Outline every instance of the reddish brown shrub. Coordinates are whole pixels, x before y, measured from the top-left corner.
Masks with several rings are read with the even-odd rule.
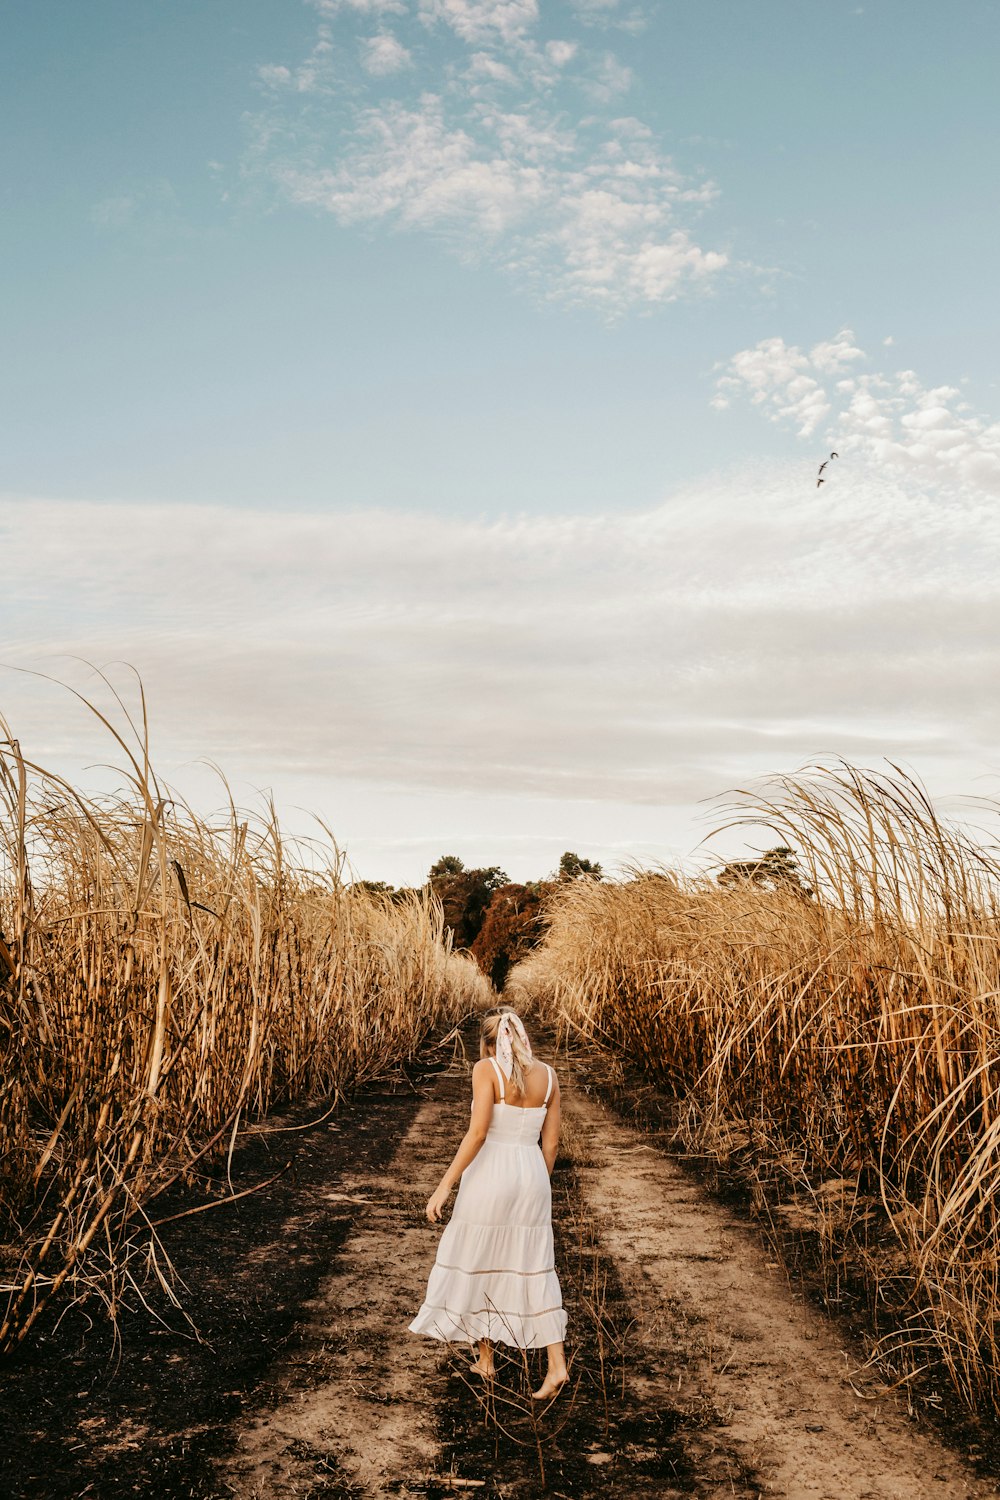
[[[526,885],[508,883],[494,891],[478,934],[471,949],[482,970],[498,990],[502,990],[509,969],[539,943],[544,936],[546,923],[544,913],[546,899],[555,887],[550,882],[537,882]]]

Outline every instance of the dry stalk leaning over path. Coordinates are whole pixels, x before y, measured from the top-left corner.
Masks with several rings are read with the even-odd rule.
[[[105,719],[128,764],[129,793],[113,799],[87,800],[61,779],[32,764],[0,720],[0,1352],[20,1341],[53,1296],[97,1291],[113,1314],[126,1284],[136,1285],[141,1257],[170,1293],[149,1219],[153,1201],[213,1151],[230,1150],[242,1121],[286,1100],[331,1097],[414,1054],[431,1026],[483,1002],[488,987],[471,961],[448,951],[439,905],[419,894],[396,903],[345,885],[339,851],[288,845],[273,814],[253,821],[232,807],[222,823],[208,823],[163,790],[149,762],[146,733],[140,730],[137,749]]]
[[[859,1258],[872,1218],[884,1226],[882,1246],[863,1266],[873,1307],[892,1302],[895,1330],[881,1350],[911,1370],[942,1366],[967,1404],[1000,1406],[1000,886],[993,852],[940,821],[920,785],[902,773],[878,774],[843,765],[775,784],[767,797],[741,799],[737,820],[766,826],[798,853],[811,896],[780,880],[765,890],[747,880],[729,887],[661,872],[640,874],[620,885],[578,881],[558,894],[546,943],[511,976],[509,994],[538,994],[556,1023],[622,1050],[688,1101],[688,1119],[718,1156],[749,1162],[811,1211],[819,1226],[858,1229]]]

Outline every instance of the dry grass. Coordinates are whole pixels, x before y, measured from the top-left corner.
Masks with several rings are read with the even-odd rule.
[[[768,890],[745,881],[731,887],[665,874],[644,874],[618,885],[578,882],[555,898],[547,943],[515,971],[507,989],[512,998],[538,996],[558,1024],[622,1050],[686,1101],[688,1133],[719,1156],[747,1161],[826,1237],[855,1245],[873,1304],[892,1302],[894,1332],[880,1352],[906,1372],[942,1366],[967,1404],[1000,1403],[1000,883],[992,852],[939,821],[920,787],[901,774],[875,775],[844,766],[775,785],[771,795],[741,813],[797,849],[813,899],[787,885]],[[878,1253],[863,1254],[874,1220],[882,1229]]]
[[[415,1053],[430,1027],[485,1002],[489,988],[470,959],[448,952],[439,905],[420,895],[395,904],[348,887],[337,846],[288,846],[274,817],[250,819],[231,808],[228,818],[211,826],[161,788],[149,763],[144,726],[133,739],[106,725],[127,765],[129,793],[115,800],[90,801],[28,761],[0,720],[0,1243],[0,1351],[21,1340],[54,1295],[98,1294],[113,1316],[126,1285],[139,1294],[151,1274],[170,1296],[170,1272],[154,1230],[159,1195],[207,1157],[230,1151],[241,1124],[283,1100],[332,1097]]]

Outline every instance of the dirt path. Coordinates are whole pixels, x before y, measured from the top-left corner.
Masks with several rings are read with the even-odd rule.
[[[298,1338],[304,1312],[336,1273],[341,1249],[370,1206],[347,1187],[351,1175],[381,1178],[427,1095],[427,1069],[438,1065],[431,1048],[423,1065],[364,1088],[317,1124],[323,1106],[304,1105],[250,1129],[240,1138],[232,1165],[232,1185],[243,1191],[289,1167],[267,1190],[167,1224],[159,1233],[176,1272],[183,1310],[176,1309],[147,1281],[142,1292],[155,1316],[135,1298],[122,1298],[118,1334],[94,1306],[64,1306],[42,1323],[32,1341],[0,1367],[0,1498],[8,1500],[215,1500],[226,1495],[213,1466],[229,1450],[245,1409],[254,1410]],[[224,1158],[197,1187],[178,1190],[159,1207],[162,1214],[179,1213],[231,1192]]]
[[[468,1092],[466,1063],[457,1058],[419,1111],[383,1176],[344,1176],[335,1191],[363,1202],[355,1226],[309,1311],[300,1335],[258,1394],[257,1408],[234,1431],[231,1456],[218,1467],[219,1493],[254,1500],[331,1496],[443,1495],[462,1490],[506,1500],[549,1494],[567,1497],[783,1497],[788,1500],[977,1500],[1000,1493],[992,1481],[979,1478],[886,1392],[849,1378],[859,1359],[830,1324],[791,1291],[750,1230],[702,1192],[676,1163],[568,1080],[565,1090],[566,1146],[553,1178],[558,1258],[569,1312],[573,1355],[571,1392],[540,1420],[526,1395],[530,1373],[507,1361],[491,1409],[465,1370],[465,1354],[408,1335],[404,1328],[421,1300],[435,1242],[421,1209],[458,1139]]]
[[[422,1300],[432,1240],[417,1211],[434,1189],[442,1171],[441,1106],[436,1097],[421,1108],[384,1175],[341,1176],[334,1195],[364,1207],[331,1275],[305,1310],[308,1320],[281,1367],[261,1392],[261,1406],[239,1433],[235,1453],[219,1468],[226,1492],[251,1500],[336,1492],[364,1495],[397,1493],[401,1478],[435,1473],[440,1449],[436,1434],[436,1411],[446,1392],[437,1352],[403,1332]]]
[[[768,1494],[792,1500],[928,1500],[932,1497],[983,1496],[999,1493],[993,1482],[977,1479],[967,1465],[909,1418],[902,1403],[857,1373],[858,1351],[846,1346],[835,1327],[790,1290],[751,1230],[704,1194],[681,1167],[578,1090],[569,1095],[567,1115],[583,1196],[601,1224],[601,1244],[614,1263],[638,1315],[644,1350],[675,1358],[680,1328],[689,1328],[692,1358],[678,1385],[678,1394],[689,1402],[705,1401],[728,1416],[727,1429],[736,1449]]]
[[[624,1123],[588,1093],[585,1071],[564,1079],[565,1141],[552,1178],[557,1259],[570,1321],[571,1386],[544,1415],[529,1400],[541,1360],[502,1359],[492,1402],[468,1370],[467,1352],[409,1336],[405,1328],[422,1298],[439,1231],[427,1225],[422,1208],[456,1145],[469,1109],[468,1061],[460,1050],[444,1071],[413,1070],[346,1100],[327,1123],[273,1120],[244,1140],[234,1167],[240,1188],[268,1178],[288,1160],[291,1167],[269,1191],[167,1226],[163,1235],[200,1337],[164,1306],[158,1323],[138,1305],[124,1315],[117,1349],[107,1327],[72,1309],[6,1369],[0,1435],[0,1495],[16,1500],[334,1500],[475,1494],[486,1500],[760,1500],[981,1500],[1000,1493],[878,1385],[848,1378],[861,1359],[836,1327],[796,1297],[752,1230],[705,1192],[654,1138]],[[427,1052],[428,1065],[439,1070],[447,1049]]]

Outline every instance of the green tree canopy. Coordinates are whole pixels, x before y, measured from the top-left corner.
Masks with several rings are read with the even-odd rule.
[[[603,874],[601,864],[586,859],[571,851],[565,851],[559,860],[558,879],[563,882],[584,878],[601,880]]]
[[[395,895],[395,889],[391,884],[381,881],[364,879],[353,881],[349,887],[350,891],[376,896],[381,895],[389,897]]]

